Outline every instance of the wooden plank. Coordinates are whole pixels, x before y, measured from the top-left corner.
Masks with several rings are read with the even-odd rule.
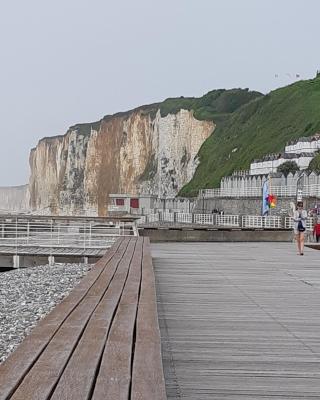
[[[131,400],[151,399],[156,400],[167,400],[165,386],[162,362],[160,333],[158,321],[156,301],[155,281],[150,250],[150,245],[149,238],[144,238],[142,268],[142,278],[141,289],[138,307],[135,350],[133,362],[132,383]]]
[[[89,399],[91,394],[103,351],[111,324],[115,314],[126,280],[131,260],[135,245],[135,240],[131,240],[129,250],[121,260],[118,268],[103,298],[91,318],[85,331],[66,368],[55,390],[51,400],[58,400],[63,399],[74,400]]]
[[[33,367],[28,373],[11,398],[13,400],[23,400],[32,394],[33,398],[40,400],[45,400],[49,398],[53,389],[62,373],[69,358],[76,346],[91,315],[102,297],[118,266],[120,254],[117,251],[110,262],[108,267],[102,273],[81,302],[69,316],[54,336]]]
[[[118,250],[122,249],[124,252],[129,240],[120,239],[106,254],[103,258],[98,261],[88,274],[63,302],[56,306],[52,312],[47,317],[40,321],[36,328],[32,332],[22,343],[16,351],[12,353],[4,363],[0,365],[0,400],[6,400],[15,390],[30,369],[44,350],[54,335],[66,319],[74,310],[77,306],[96,284],[106,268]],[[42,330],[46,330],[44,334]]]
[[[306,248],[304,257],[296,256],[295,244],[277,243],[167,243],[152,245],[157,286],[158,307],[163,349],[163,359],[168,399],[203,400],[265,399],[284,400],[318,399],[320,389],[320,370],[319,341],[320,313],[318,305],[320,301],[320,282],[319,253]]]
[[[131,365],[134,329],[135,325],[137,306],[141,276],[142,246],[143,242],[142,238],[138,238],[135,251],[130,266],[129,274],[120,301],[110,332],[102,359],[93,394],[92,400],[116,399],[123,400],[129,399],[129,393],[131,378]]]

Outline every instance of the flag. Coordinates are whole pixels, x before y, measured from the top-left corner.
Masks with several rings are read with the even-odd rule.
[[[269,181],[267,180],[263,183],[262,190],[262,214],[263,216],[269,213],[269,204],[268,200],[269,196]]]
[[[274,208],[276,207],[276,203],[277,201],[276,196],[272,195],[274,194],[270,194],[267,196],[267,200],[269,208]]]

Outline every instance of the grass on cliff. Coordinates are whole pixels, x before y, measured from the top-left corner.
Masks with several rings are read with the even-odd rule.
[[[309,136],[320,130],[320,76],[314,79],[306,81],[300,81],[289,86],[278,89],[262,97],[258,97],[238,109],[226,119],[219,124],[213,134],[205,141],[199,152],[200,163],[192,180],[180,191],[179,195],[196,195],[199,189],[219,186],[221,177],[231,174],[234,170],[243,169],[248,169],[251,162],[255,159],[260,158],[266,154],[283,151],[285,146],[288,141],[304,136]]]
[[[170,98],[167,99],[160,104],[161,117],[166,117],[169,113],[174,114],[178,113],[182,109],[193,110],[195,119],[204,120],[224,121],[225,117],[243,105],[258,97],[262,96],[260,92],[250,91],[247,89],[233,89],[229,90],[222,89],[218,90],[214,90],[199,98],[190,97]]]

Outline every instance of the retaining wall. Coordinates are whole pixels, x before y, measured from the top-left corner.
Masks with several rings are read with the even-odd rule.
[[[248,229],[239,229],[233,228],[229,229],[205,228],[199,229],[166,227],[156,228],[147,227],[139,229],[139,234],[142,236],[149,236],[151,242],[169,242],[174,241],[178,242],[182,241],[187,242],[293,242],[293,230],[270,230]]]

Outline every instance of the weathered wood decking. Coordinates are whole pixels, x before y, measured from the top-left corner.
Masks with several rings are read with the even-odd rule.
[[[0,400],[103,400],[107,399],[136,400],[148,399],[159,400],[166,400],[161,358],[159,326],[158,326],[154,278],[149,240],[145,238],[122,238],[114,245],[64,301],[60,304],[45,318],[37,326],[18,348],[0,367]]]
[[[158,305],[163,351],[163,357],[168,399],[203,400],[239,400],[243,399],[284,400],[320,399],[320,251],[306,249],[304,257],[297,256],[294,244],[266,243],[209,243],[152,244],[153,262],[156,274]]]

